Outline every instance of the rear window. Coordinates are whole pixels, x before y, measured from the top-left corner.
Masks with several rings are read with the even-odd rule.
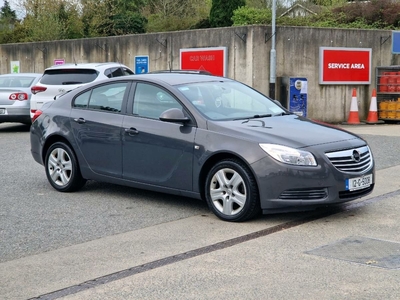
[[[46,70],[40,82],[47,85],[71,85],[88,83],[93,81],[97,78],[99,74],[96,70],[90,69],[58,69],[56,70]]]

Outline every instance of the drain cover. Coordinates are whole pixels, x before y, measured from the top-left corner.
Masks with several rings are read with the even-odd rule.
[[[351,237],[305,252],[309,254],[346,261],[372,266],[390,269],[400,269],[400,243],[393,242],[363,237]]]

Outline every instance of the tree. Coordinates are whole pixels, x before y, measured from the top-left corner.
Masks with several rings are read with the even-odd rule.
[[[2,20],[6,20],[11,24],[15,24],[15,23],[17,20],[16,14],[15,10],[12,10],[10,6],[9,1],[5,0],[4,3],[4,4],[0,9],[0,15]]]
[[[83,9],[82,19],[84,24],[84,32],[86,37],[105,36],[112,36],[139,33],[144,33],[147,20],[141,13],[141,7],[145,4],[144,0],[100,0],[86,0],[82,1]]]
[[[64,39],[77,38],[83,37],[83,26],[79,14],[79,9],[78,2],[69,0],[21,0],[19,6],[25,16],[18,29],[20,39],[19,42],[47,41]]]
[[[224,0],[213,0],[210,13],[210,23],[212,27],[230,27],[233,23],[232,18],[234,10],[240,7],[245,6],[245,0],[232,0],[228,1]]]
[[[18,23],[15,10],[12,10],[8,1],[6,1],[8,0],[4,1],[4,5],[0,8],[0,43],[6,43],[13,42],[13,36],[12,34],[15,28],[15,27]]]
[[[331,6],[340,5],[351,1],[345,0],[308,0],[313,4],[323,6]]]
[[[147,3],[144,14],[147,15],[149,22],[146,28],[148,32],[156,32],[165,31],[182,30],[196,27],[196,24],[208,17],[211,5],[211,0],[148,0]]]

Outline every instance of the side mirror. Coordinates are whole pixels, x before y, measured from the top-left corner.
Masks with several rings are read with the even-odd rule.
[[[162,121],[168,122],[172,122],[185,123],[190,121],[190,118],[186,117],[183,113],[181,109],[176,108],[172,108],[165,111],[160,115],[159,119]]]

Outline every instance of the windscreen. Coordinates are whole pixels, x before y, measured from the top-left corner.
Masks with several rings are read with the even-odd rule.
[[[177,87],[194,105],[203,115],[212,120],[223,120],[249,118],[263,116],[272,116],[286,113],[286,111],[269,98],[248,86],[239,82],[231,81],[216,81],[214,82],[204,82],[181,85]]]

